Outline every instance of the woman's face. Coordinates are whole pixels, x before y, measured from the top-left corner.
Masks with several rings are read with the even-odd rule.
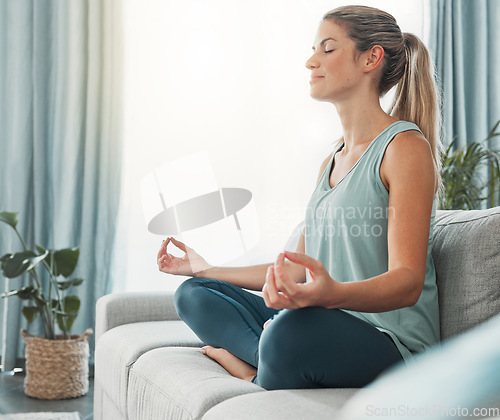
[[[306,67],[311,70],[310,91],[312,97],[318,100],[326,101],[334,103],[349,97],[359,84],[359,79],[363,73],[359,64],[359,60],[356,58],[357,54],[354,41],[349,38],[343,27],[330,20],[324,20],[319,27],[313,48],[313,55],[306,61]]]

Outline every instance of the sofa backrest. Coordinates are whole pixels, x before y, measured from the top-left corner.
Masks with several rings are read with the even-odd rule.
[[[436,270],[440,312],[441,338],[445,339],[466,331],[492,317],[500,312],[500,206],[491,209],[462,211],[458,210],[444,211],[437,211],[434,232],[434,237],[432,254]]]

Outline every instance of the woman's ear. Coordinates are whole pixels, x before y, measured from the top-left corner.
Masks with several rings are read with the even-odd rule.
[[[379,45],[375,45],[367,51],[365,53],[366,60],[364,70],[366,72],[370,72],[377,69],[381,64],[383,60],[385,53],[384,48]]]

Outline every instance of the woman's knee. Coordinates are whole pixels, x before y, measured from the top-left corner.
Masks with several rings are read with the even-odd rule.
[[[313,388],[320,386],[314,380],[311,370],[311,365],[315,365],[318,361],[311,360],[310,358],[315,349],[310,346],[317,346],[325,331],[318,331],[318,319],[326,308],[312,307],[292,310],[286,310],[279,313],[264,331],[261,337],[259,349],[259,356],[258,375],[256,383],[266,389]]]
[[[174,304],[176,309],[179,316],[183,319],[185,315],[191,311],[194,307],[198,306],[197,304],[200,298],[203,293],[200,294],[199,291],[204,289],[203,283],[207,280],[201,277],[193,277],[184,281],[177,289],[174,295]]]
[[[286,346],[290,345],[304,343],[302,337],[307,338],[308,335],[316,336],[318,332],[316,327],[318,322],[318,312],[327,310],[319,307],[307,307],[293,310],[284,310],[277,314],[267,328],[271,332],[274,337]]]
[[[260,339],[259,354],[259,376],[258,381],[260,385],[267,389],[282,389],[296,386],[296,376],[300,374],[300,366],[308,352],[307,346],[313,341],[311,337],[318,334],[314,330],[314,318],[315,308],[303,308],[294,310],[287,310],[280,312],[264,331]]]

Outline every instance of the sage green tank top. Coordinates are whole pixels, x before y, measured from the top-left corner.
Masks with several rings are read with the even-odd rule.
[[[387,147],[398,133],[411,130],[421,131],[415,124],[404,121],[397,121],[389,126],[372,141],[357,162],[345,176],[331,189],[329,181],[335,154],[331,158],[314,191],[307,207],[305,222],[305,253],[322,262],[333,279],[340,282],[352,282],[364,280],[382,274],[388,270],[388,249],[387,232],[388,216],[393,209],[389,209],[389,194],[380,177],[380,166]],[[432,211],[427,256],[425,281],[421,295],[417,303],[413,306],[381,313],[370,313],[344,310],[356,317],[368,322],[392,338],[406,362],[412,359],[412,353],[420,352],[439,341],[439,313],[435,271],[431,251],[436,205],[435,196]]]

